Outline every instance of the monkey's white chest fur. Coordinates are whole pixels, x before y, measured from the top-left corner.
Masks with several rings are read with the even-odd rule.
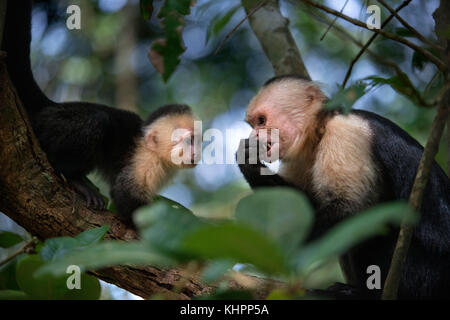
[[[372,189],[376,186],[377,172],[371,153],[371,146],[372,134],[368,122],[355,115],[337,115],[328,121],[324,134],[317,148],[313,163],[289,163],[281,169],[281,176],[302,188],[312,192],[321,205],[326,205],[333,201],[344,200],[352,208],[346,208],[352,212],[362,210],[371,202],[377,198],[376,190]]]

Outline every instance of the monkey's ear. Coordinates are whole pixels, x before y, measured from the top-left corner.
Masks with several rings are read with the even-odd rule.
[[[146,133],[144,138],[146,147],[147,147],[153,150],[157,150],[158,141],[157,132],[155,129],[149,129]]]
[[[308,102],[319,101],[323,101],[325,97],[325,96],[319,87],[315,84],[310,84],[312,85],[308,85],[305,89],[306,94],[307,92],[307,98],[306,98]]]

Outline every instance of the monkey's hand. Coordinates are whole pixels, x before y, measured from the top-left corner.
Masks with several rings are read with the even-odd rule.
[[[82,179],[73,179],[69,180],[70,185],[78,192],[82,194],[86,200],[86,204],[88,208],[98,210],[105,210],[105,202],[101,194],[98,193],[94,188],[95,188],[90,181],[86,178]]]
[[[260,168],[266,166],[260,161],[259,156],[258,143],[254,144],[250,144],[250,139],[242,139],[240,142],[239,147],[236,154],[236,159],[239,166],[251,166],[255,168]]]
[[[244,139],[240,141],[240,145],[236,155],[237,162],[242,173],[249,184],[252,188],[263,187],[272,187],[281,186],[297,188],[290,183],[286,181],[280,176],[272,172],[262,163],[258,157],[258,153],[257,146],[251,146],[248,139]],[[254,158],[256,154],[256,160]]]

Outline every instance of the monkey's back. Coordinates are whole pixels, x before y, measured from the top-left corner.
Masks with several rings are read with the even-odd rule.
[[[31,120],[33,128],[43,149],[47,154],[49,160],[56,170],[68,177],[82,176],[95,169],[100,169],[109,179],[120,169],[134,148],[136,138],[141,135],[142,120],[136,114],[98,104],[81,102],[67,102],[69,103],[54,104],[44,108]]]
[[[420,211],[420,220],[415,228],[411,245],[409,249],[399,293],[400,298],[450,298],[450,185],[449,178],[435,161],[433,162]],[[385,188],[383,192],[385,200],[408,200],[409,196],[423,151],[423,147],[413,138],[391,121],[373,113],[356,109],[353,113],[368,121],[373,132],[372,150],[374,159],[379,166]],[[388,236],[378,238],[367,243],[363,251],[357,248],[360,259],[368,263],[372,261],[380,261],[383,275],[383,282],[387,272],[395,243],[397,239],[398,228],[394,228]]]

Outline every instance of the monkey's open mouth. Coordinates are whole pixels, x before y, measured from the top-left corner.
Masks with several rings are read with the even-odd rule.
[[[265,152],[268,158],[269,157],[271,156],[272,143],[270,141],[266,141],[265,146]]]

